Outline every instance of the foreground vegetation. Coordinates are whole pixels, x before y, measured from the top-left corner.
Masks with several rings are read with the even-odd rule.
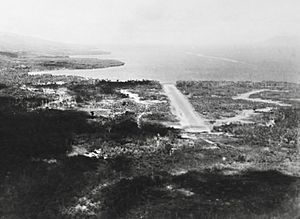
[[[284,107],[266,103],[259,103],[243,100],[232,100],[233,96],[256,89],[269,88],[290,91],[275,95],[271,92],[256,94],[261,98],[284,101],[288,98],[297,99],[299,85],[270,82],[266,83],[234,82],[179,82],[177,86],[188,95],[196,109],[212,122],[212,133],[186,133],[164,125],[173,123],[177,121],[170,112],[170,104],[159,83],[154,81],[136,81],[118,82],[94,80],[88,80],[78,77],[50,76],[52,75],[28,76],[26,69],[12,70],[5,61],[8,70],[2,69],[0,91],[0,218],[162,218],[295,218],[299,217],[300,161],[297,149],[299,145],[299,108],[295,100],[287,100],[292,106]],[[247,123],[237,122],[217,123],[217,119],[228,118],[237,115],[244,109],[253,109],[254,113]],[[269,111],[260,112],[256,109],[271,107]],[[15,57],[9,53],[3,55]]]

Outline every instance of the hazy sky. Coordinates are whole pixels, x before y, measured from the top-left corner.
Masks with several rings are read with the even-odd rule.
[[[240,43],[258,41],[277,36],[300,35],[300,0],[0,0],[0,31],[35,36],[56,41],[79,43],[101,44],[108,43],[151,43],[172,44],[176,43],[189,44],[201,44]]]

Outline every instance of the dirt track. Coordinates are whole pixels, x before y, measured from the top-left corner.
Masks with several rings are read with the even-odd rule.
[[[179,118],[181,127],[187,131],[194,132],[209,132],[210,128],[208,124],[195,110],[187,98],[178,90],[174,84],[163,84],[163,87],[165,92],[169,98],[171,102],[171,107],[172,113],[173,113]]]

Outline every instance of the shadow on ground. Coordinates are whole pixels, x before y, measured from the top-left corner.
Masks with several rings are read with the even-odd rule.
[[[105,218],[116,218],[120,217],[131,218],[295,218],[299,213],[299,201],[300,179],[287,176],[275,171],[261,172],[250,171],[239,175],[225,175],[219,172],[213,172],[201,173],[192,171],[180,176],[172,176],[167,174],[163,174],[150,177],[142,176],[129,180],[122,180],[118,183],[104,191],[104,197],[103,201],[106,206],[102,215]]]

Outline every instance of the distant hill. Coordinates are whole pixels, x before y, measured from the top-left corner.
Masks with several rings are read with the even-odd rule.
[[[103,54],[108,53],[90,46],[71,44],[64,43],[51,41],[29,36],[24,36],[16,34],[10,33],[6,33],[0,32],[0,51],[29,52],[42,55],[70,55],[99,54]]]

